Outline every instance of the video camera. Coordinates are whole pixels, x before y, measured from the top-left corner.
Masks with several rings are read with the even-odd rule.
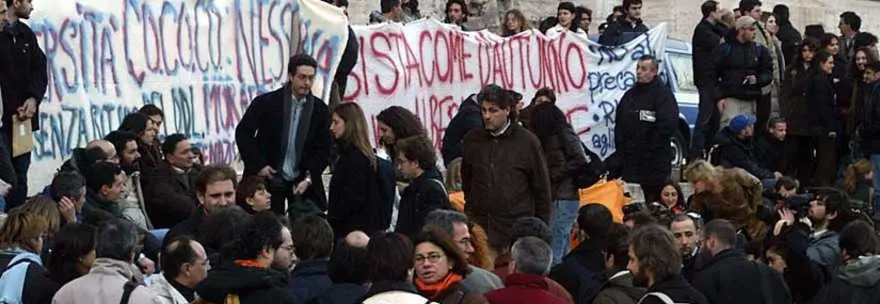
[[[809,215],[810,202],[816,199],[816,195],[813,193],[806,193],[785,197],[773,191],[766,191],[761,194],[765,200],[764,208],[758,211],[757,217],[767,223],[774,224],[779,218],[777,212],[779,208],[784,208],[792,210],[797,218],[803,218]]]

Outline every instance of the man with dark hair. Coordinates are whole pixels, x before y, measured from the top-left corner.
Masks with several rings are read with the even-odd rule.
[[[100,162],[91,167],[90,171],[86,174],[86,180],[87,192],[82,214],[84,222],[95,226],[99,226],[106,221],[113,219],[122,219],[123,217],[120,209],[116,202],[121,198],[124,188],[125,175],[122,169],[116,164],[108,162]]]
[[[849,60],[855,50],[854,38],[860,31],[862,20],[855,12],[848,11],[843,13],[839,17],[839,22],[838,27],[841,34],[840,38],[841,50],[839,53],[844,59]]]
[[[161,264],[164,271],[160,274],[155,276],[150,287],[165,303],[192,303],[195,299],[195,287],[206,278],[210,265],[206,251],[200,243],[186,236],[182,236],[170,241],[161,253]]]
[[[507,91],[497,85],[491,84],[484,88],[478,96],[483,114],[484,129],[470,132],[464,139],[464,154],[461,167],[462,185],[466,200],[465,213],[475,222],[486,229],[490,246],[498,251],[511,243],[509,227],[520,217],[535,216],[547,222],[550,220],[551,200],[549,175],[542,148],[536,136],[515,122],[516,118],[516,103]],[[500,159],[506,159],[504,166],[488,166]],[[504,180],[504,184],[496,182]]]
[[[40,48],[37,38],[32,29],[20,19],[28,20],[33,10],[32,0],[5,0],[7,5],[6,24],[0,32],[0,56],[3,60],[0,69],[2,92],[0,96],[2,103],[2,119],[0,123],[0,141],[3,141],[0,152],[9,154],[0,157],[0,178],[14,186],[6,197],[6,211],[24,203],[28,194],[28,172],[31,162],[31,152],[12,156],[13,138],[19,138],[26,141],[32,141],[31,131],[39,131],[38,109],[47,90],[48,82],[47,58]],[[9,171],[10,167],[14,169],[15,179]]]
[[[785,176],[778,180],[774,188],[776,193],[786,198],[796,195],[799,189],[799,182],[795,179],[791,177]]]
[[[450,239],[462,253],[465,259],[470,259],[471,255],[475,253],[474,243],[470,230],[468,217],[464,214],[453,210],[438,209],[431,212],[426,216],[423,230],[438,229],[443,231],[452,238]],[[465,289],[483,293],[503,287],[502,280],[495,274],[486,270],[473,265],[469,265],[470,272],[461,283]]]
[[[214,269],[209,273],[207,278],[196,287],[196,292],[202,300],[214,303],[224,303],[231,296],[237,296],[241,303],[281,303],[285,304],[296,303],[288,292],[289,270],[294,251],[289,229],[283,226],[275,215],[269,212],[262,212],[252,217],[237,237],[234,256],[235,263],[225,263]],[[282,261],[277,261],[280,257]]]
[[[405,15],[402,8],[400,0],[380,0],[380,8],[384,18],[388,22],[403,22],[403,20]]]
[[[865,67],[864,79],[866,91],[863,99],[862,114],[857,118],[857,122],[860,126],[859,128],[862,152],[870,159],[875,172],[880,172],[880,62],[872,62]],[[875,190],[873,198],[874,206],[874,210],[880,210],[880,191]],[[880,178],[874,178],[873,183],[874,189],[880,189]]]
[[[693,282],[697,272],[702,269],[711,258],[701,247],[702,242],[701,238],[702,226],[702,219],[697,219],[688,214],[682,214],[674,217],[670,225],[670,229],[679,244],[683,262],[682,274],[689,282]]]
[[[235,206],[235,197],[237,182],[237,173],[231,167],[224,165],[211,165],[206,167],[201,171],[195,184],[195,188],[200,206],[185,220],[172,227],[165,236],[166,241],[175,237],[185,235],[194,236],[199,236],[202,222],[209,213],[229,207]]]
[[[647,304],[681,303],[702,304],[710,303],[702,294],[691,286],[680,273],[681,267],[681,256],[672,233],[662,227],[654,225],[650,225],[636,229],[632,235],[628,253],[630,261],[627,268],[633,275],[634,286],[647,287],[646,294],[638,303]]]
[[[741,168],[770,185],[783,176],[779,171],[773,171],[769,167],[765,167],[760,154],[762,151],[756,144],[754,139],[755,135],[755,118],[749,115],[741,114],[731,118],[728,126],[723,129],[716,137],[715,141],[718,146],[718,164],[726,168]]]
[[[155,168],[145,172],[142,180],[147,213],[151,222],[157,230],[170,228],[189,217],[196,209],[198,202],[193,184],[200,170],[193,162],[194,157],[191,144],[186,136],[182,134],[173,134],[166,137],[162,145],[162,150],[166,160],[162,162]]]
[[[735,24],[736,32],[729,35],[729,39],[716,48],[712,55],[713,60],[709,62],[710,66],[706,70],[710,72],[706,79],[716,80],[709,84],[712,95],[720,112],[720,127],[727,126],[732,118],[739,114],[756,115],[757,103],[764,95],[763,88],[772,83],[774,69],[772,56],[766,47],[757,43],[755,39],[758,28],[756,19],[747,15],[737,19]],[[760,7],[756,8],[760,13]]]
[[[605,45],[620,45],[630,41],[639,35],[648,32],[648,27],[642,21],[642,14],[643,0],[623,0],[622,8],[624,12],[623,16],[619,18],[614,22],[609,24],[599,39],[599,43]]]
[[[577,6],[576,9],[576,14],[580,17],[579,20],[580,21],[579,25],[580,29],[584,31],[587,34],[589,34],[589,29],[592,22],[592,18],[593,12],[592,10],[584,6]]]
[[[762,136],[757,136],[757,140],[756,145],[759,164],[763,167],[776,172],[784,172],[788,165],[785,153],[786,149],[786,139],[788,127],[787,121],[782,117],[774,117],[769,120],[765,134]]]
[[[603,252],[606,266],[605,271],[605,275],[608,279],[597,295],[593,303],[598,304],[619,304],[630,303],[635,304],[641,299],[645,292],[644,288],[635,287],[633,283],[633,275],[627,268],[629,261],[628,251],[629,245],[630,229],[626,225],[615,223],[612,227],[608,237],[608,242]]]
[[[699,110],[689,157],[698,158],[704,155],[718,127],[719,118],[716,103],[712,98],[711,92],[709,92],[710,84],[715,80],[706,78],[712,73],[706,69],[711,66],[709,62],[714,59],[711,56],[713,52],[721,43],[726,31],[721,24],[721,17],[719,3],[713,0],[708,0],[701,5],[701,9],[703,18],[696,27],[692,38],[693,54],[692,59],[694,78],[694,83],[698,90],[700,99],[699,104]]]
[[[424,225],[424,220],[428,213],[437,209],[452,209],[449,201],[449,197],[442,182],[431,176],[426,172],[435,168],[436,160],[435,151],[429,139],[422,135],[397,140],[396,157],[398,170],[403,174],[405,178],[411,181],[401,194],[395,231],[408,236],[416,234]]]
[[[586,31],[580,28],[580,23],[577,16],[578,11],[574,4],[566,1],[567,2],[560,2],[557,7],[557,25],[546,31],[547,35],[555,36],[565,32],[568,32],[576,36],[587,37]],[[576,25],[575,22],[579,22]]]
[[[605,263],[602,251],[606,245],[608,236],[613,222],[611,212],[602,204],[588,204],[579,209],[577,221],[578,229],[578,239],[581,243],[564,257],[562,262],[554,267],[550,273],[550,278],[559,283],[570,293],[577,303],[591,303],[600,289],[602,281],[601,275],[605,270]]]
[[[320,297],[331,287],[332,283],[328,273],[328,260],[333,250],[334,235],[332,229],[327,221],[318,216],[308,216],[296,220],[291,229],[295,253],[298,260],[292,273],[288,289],[295,303],[310,303]]]
[[[300,54],[292,57],[288,65],[288,83],[275,91],[258,96],[252,101],[236,128],[236,143],[245,166],[244,176],[259,175],[269,180],[269,190],[272,196],[272,211],[278,214],[285,214],[289,210],[308,215],[320,213],[327,210],[327,200],[321,175],[329,164],[331,147],[330,122],[330,110],[322,100],[310,93],[316,73],[317,63],[310,55]]]
[[[132,264],[135,258],[138,241],[138,234],[137,229],[132,223],[121,220],[111,220],[101,224],[95,248],[96,258],[89,273],[65,285],[55,294],[52,303],[63,304],[125,303],[138,304],[150,304],[161,303],[154,292],[149,288],[142,286],[142,278],[133,274]],[[123,298],[127,292],[128,299]]]
[[[80,222],[83,206],[85,204],[86,190],[86,184],[85,179],[82,175],[75,171],[61,171],[55,175],[50,186],[50,194],[52,199],[58,203],[58,209],[64,223],[68,224]]]
[[[545,241],[536,237],[529,236],[518,239],[511,247],[512,262],[510,268],[513,273],[505,279],[505,287],[485,294],[486,299],[491,303],[538,303],[557,304],[572,303],[570,298],[567,300],[552,293],[551,288],[547,281],[546,275],[549,271],[552,261],[552,251],[550,245]]]
[[[125,174],[124,188],[122,196],[117,202],[122,212],[123,216],[139,226],[140,229],[152,231],[153,227],[147,215],[141,181],[139,161],[141,157],[139,151],[137,134],[123,131],[114,131],[106,135],[105,139],[113,144],[120,158],[120,165]]]
[[[160,149],[159,132],[164,120],[164,112],[155,105],[151,104],[145,104],[138,112],[148,117],[147,124],[147,131],[155,134],[154,139],[150,142],[143,142],[139,145],[138,150],[142,157],[140,164],[143,170],[152,169],[158,166],[162,159],[162,154]]]
[[[880,246],[880,240],[871,224],[859,220],[851,223],[844,227],[840,234],[840,247],[843,253],[843,264],[832,281],[822,289],[815,303],[839,303],[843,304],[858,303],[870,303],[880,297]]]
[[[445,5],[445,11],[444,9],[445,16],[444,23],[453,24],[462,27],[462,30],[468,30],[464,27],[464,23],[467,22],[468,12],[466,4],[463,0],[448,0]],[[390,1],[392,0],[385,0]]]
[[[767,265],[749,261],[744,253],[739,249],[735,248],[737,241],[737,230],[731,222],[721,219],[717,219],[707,223],[703,230],[704,246],[706,252],[710,253],[714,257],[704,270],[700,272],[694,282],[694,287],[702,293],[710,303],[791,303],[792,300],[784,280]]]
[[[336,244],[330,257],[328,265],[328,274],[333,284],[324,293],[319,299],[319,303],[356,303],[366,294],[369,277],[370,266],[368,256],[367,246],[369,242],[369,237],[364,233],[360,231],[353,231],[343,239],[339,239]]]
[[[776,22],[778,27],[777,37],[781,42],[782,50],[785,63],[794,62],[795,57],[799,51],[798,49],[803,39],[801,34],[792,24],[790,20],[790,12],[789,7],[784,4],[777,4],[773,9],[773,13],[776,18]]]
[[[615,141],[617,150],[615,154],[617,171],[624,181],[641,185],[646,203],[659,201],[659,195],[664,185],[670,176],[672,168],[673,151],[670,145],[671,139],[680,136],[678,130],[678,119],[679,111],[675,97],[668,87],[658,77],[658,60],[652,56],[646,55],[638,60],[636,73],[637,77],[637,84],[625,93],[620,101],[616,112]]]

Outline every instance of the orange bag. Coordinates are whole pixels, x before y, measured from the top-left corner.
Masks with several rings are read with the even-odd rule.
[[[623,207],[628,201],[624,195],[624,183],[620,180],[613,180],[609,181],[603,180],[588,188],[579,190],[579,200],[582,206],[589,204],[601,204],[607,207],[611,212],[614,222],[623,223]],[[576,248],[579,244],[577,237],[577,230],[574,228],[571,234],[570,248]]]

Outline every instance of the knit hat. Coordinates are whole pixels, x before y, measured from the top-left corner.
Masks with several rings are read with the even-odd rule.
[[[754,25],[757,21],[753,18],[750,16],[742,16],[736,20],[735,25],[736,30],[740,30],[747,27],[754,26]]]
[[[753,116],[745,114],[738,114],[730,120],[728,127],[733,133],[738,134],[742,132],[746,127],[751,126],[755,124],[756,120]]]
[[[557,10],[566,10],[573,14],[577,11],[576,10],[575,5],[571,2],[560,2],[558,5]]]

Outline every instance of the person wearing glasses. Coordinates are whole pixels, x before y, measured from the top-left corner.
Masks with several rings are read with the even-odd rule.
[[[161,260],[164,270],[161,274],[154,276],[150,287],[166,304],[182,304],[191,303],[196,300],[195,287],[206,278],[211,266],[205,248],[198,242],[187,236],[182,236],[171,241],[162,251]]]
[[[414,259],[415,263],[415,282],[416,288],[420,294],[431,301],[442,303],[489,303],[479,292],[470,292],[462,288],[461,282],[469,273],[468,263],[463,255],[452,242],[449,236],[441,230],[433,229],[421,233],[413,238],[415,249]]]

